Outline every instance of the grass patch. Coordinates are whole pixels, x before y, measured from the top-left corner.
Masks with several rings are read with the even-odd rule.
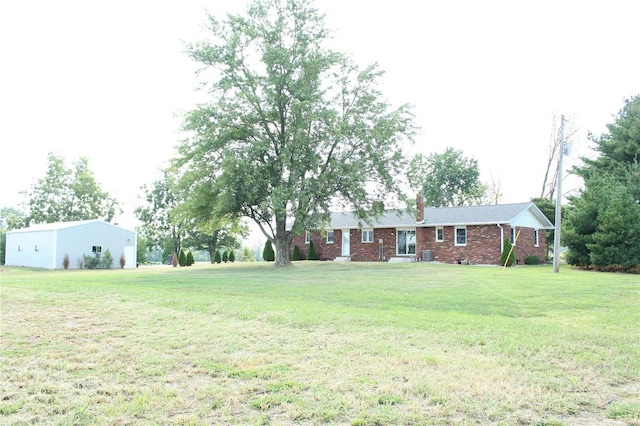
[[[566,268],[554,275],[548,266],[528,266],[509,269],[422,264],[299,262],[291,268],[277,269],[267,264],[194,265],[190,268],[157,267],[134,270],[77,271],[45,271],[6,267],[0,275],[1,330],[0,355],[0,424],[101,424],[437,424],[606,424],[612,422],[638,423],[640,384],[639,308],[640,284],[637,276],[588,272]]]

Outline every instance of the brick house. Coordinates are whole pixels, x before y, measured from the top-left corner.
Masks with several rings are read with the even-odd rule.
[[[387,212],[371,224],[360,223],[351,213],[345,212],[332,213],[330,222],[324,230],[307,232],[294,238],[292,246],[298,245],[304,257],[311,240],[320,260],[365,261],[438,261],[444,263],[499,264],[505,236],[515,243],[514,248],[517,260],[522,264],[528,255],[537,255],[543,260],[545,256],[545,230],[553,229],[553,225],[533,203],[523,203],[479,206],[441,208],[425,207],[418,197],[417,218],[406,211],[396,210]]]

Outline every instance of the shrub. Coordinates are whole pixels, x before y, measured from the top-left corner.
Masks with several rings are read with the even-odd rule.
[[[509,267],[513,266],[515,262],[515,253],[512,249],[512,245],[509,237],[504,238],[503,251],[501,257],[501,265]]]
[[[228,261],[228,252],[225,250],[222,255],[222,261],[225,263],[229,262]]]
[[[254,255],[253,250],[252,252],[251,248],[245,246],[245,247],[242,248],[241,255],[241,261],[244,262],[254,262],[256,261]]]
[[[177,267],[178,263],[178,256],[176,252],[173,252],[172,254],[171,263],[173,267]]]
[[[234,250],[230,250],[228,258],[229,262],[233,262],[235,261],[235,257]]]
[[[120,265],[121,269],[124,269],[126,262],[126,258],[124,254],[123,253],[120,257]]]
[[[109,249],[108,248],[105,252],[104,257],[101,263],[100,262],[100,267],[104,269],[110,269],[113,265],[113,259]]]
[[[100,253],[97,253],[93,256],[83,255],[84,263],[85,268],[90,269],[98,269],[101,263],[101,258]]]
[[[297,261],[302,260],[302,257],[300,249],[298,245],[295,245],[293,251],[291,259],[293,261]]]
[[[186,257],[186,265],[189,266],[193,265],[195,262],[194,256],[191,250],[188,250]]]
[[[63,261],[63,266],[66,271],[69,267],[70,262],[69,255],[67,254],[65,254]]]
[[[222,260],[219,249],[217,249],[215,253],[214,258],[215,263],[221,263]]]
[[[187,261],[186,260],[186,254],[185,250],[181,248],[179,252],[178,258],[178,262],[181,267],[187,266],[186,265]]]
[[[311,240],[309,244],[309,245],[306,258],[308,260],[319,260],[319,258],[316,252],[314,247],[313,240]]]
[[[275,253],[272,245],[270,240],[266,240],[265,246],[263,250],[263,260],[268,262],[275,261]]]
[[[530,255],[526,257],[524,263],[528,265],[539,265],[540,263],[540,257],[536,255]]]

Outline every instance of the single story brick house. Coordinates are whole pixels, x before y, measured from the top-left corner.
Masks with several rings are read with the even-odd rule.
[[[388,211],[373,223],[363,224],[350,212],[332,213],[330,222],[325,230],[308,232],[293,239],[292,248],[297,244],[304,256],[311,240],[320,260],[357,261],[438,261],[444,263],[499,264],[505,236],[515,243],[516,258],[521,264],[528,255],[536,255],[543,259],[546,255],[544,230],[553,229],[553,225],[532,202],[524,203],[440,208],[424,207],[422,200],[418,197],[417,208],[417,218],[408,212],[400,210]]]

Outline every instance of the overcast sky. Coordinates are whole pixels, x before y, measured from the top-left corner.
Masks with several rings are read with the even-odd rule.
[[[416,123],[421,128],[414,151],[427,154],[453,147],[478,160],[483,179],[501,182],[504,202],[523,202],[540,194],[553,115],[566,114],[577,132],[572,138],[574,155],[567,161],[569,167],[590,150],[586,132],[601,134],[629,97],[640,93],[640,66],[638,22],[640,4],[637,0],[577,1],[450,1],[412,0],[378,1],[316,0],[317,7],[326,14],[327,25],[335,30],[333,43],[363,66],[377,61],[387,73],[381,85],[384,93],[393,104],[408,103],[415,105]],[[62,154],[69,164],[84,155],[99,184],[119,200],[125,210],[124,224],[129,224],[141,185],[154,181],[180,139],[180,113],[192,108],[197,100],[195,66],[184,54],[184,43],[203,39],[204,10],[217,15],[244,10],[244,1],[189,0],[169,1],[0,0],[0,207],[18,206],[26,189],[45,173],[47,152]]]

